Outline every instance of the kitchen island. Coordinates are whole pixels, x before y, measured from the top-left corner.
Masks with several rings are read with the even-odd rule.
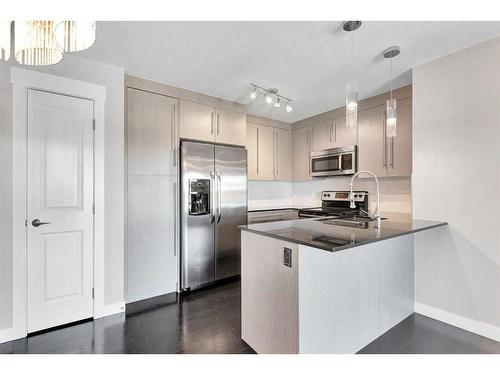
[[[379,336],[414,312],[413,245],[413,233],[446,225],[442,222],[415,220],[394,215],[386,215],[379,228],[375,228],[375,223],[364,220],[343,221],[333,218],[319,218],[266,223],[242,226],[242,337],[257,353],[355,353]]]

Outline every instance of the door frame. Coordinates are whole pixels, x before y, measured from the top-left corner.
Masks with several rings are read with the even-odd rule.
[[[105,127],[104,110],[107,89],[103,86],[11,66],[12,102],[12,117],[13,165],[12,181],[13,243],[13,271],[12,280],[13,284],[12,303],[12,340],[27,336],[28,271],[27,226],[27,175],[28,168],[27,151],[27,137],[28,89],[36,90],[76,97],[93,101],[95,125],[94,138],[94,202],[95,206],[94,225],[94,260],[93,269],[94,296],[93,317],[98,318],[106,315],[104,303],[104,222],[105,207],[104,202],[104,183]]]

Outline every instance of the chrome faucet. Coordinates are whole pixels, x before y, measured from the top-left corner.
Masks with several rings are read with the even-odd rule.
[[[377,195],[377,201],[375,211],[373,215],[369,215],[371,218],[376,220],[376,228],[380,228],[381,219],[380,210],[380,193],[378,180],[376,176],[373,172],[366,170],[361,170],[354,174],[351,179],[350,184],[350,208],[356,208],[353,191],[354,179],[359,175],[363,173],[367,174],[373,177],[376,183]]]

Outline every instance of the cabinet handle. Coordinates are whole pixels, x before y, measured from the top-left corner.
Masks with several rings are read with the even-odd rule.
[[[173,107],[171,123],[171,137],[173,155],[172,160],[174,168],[176,165],[176,142],[175,121],[176,115],[175,117],[176,111],[176,106],[174,103]]]
[[[334,123],[334,133],[335,137],[334,135],[334,141],[336,145],[337,142],[337,125],[338,124]]]
[[[309,165],[309,175],[311,172],[311,165],[310,152],[311,146],[310,133],[310,129],[307,129],[307,137],[308,149],[308,153],[307,157]]]
[[[257,156],[257,167],[256,165],[257,172],[257,176],[259,173],[259,130],[257,127],[257,137],[256,142]]]
[[[211,112],[211,135],[215,134],[214,133],[214,114],[215,113]]]
[[[391,163],[391,168],[394,169],[394,138],[391,138],[391,158],[390,165]]]
[[[333,124],[330,124],[329,127],[330,133],[329,131],[330,135],[329,133],[330,138],[329,136],[330,140],[330,144],[332,141],[332,136]]]
[[[387,152],[386,133],[386,113],[384,110],[383,117],[383,167],[386,168],[387,166]]]
[[[220,114],[218,111],[216,118],[216,123],[217,135],[219,135],[220,131],[220,125],[219,127],[220,119]]]
[[[273,130],[273,177],[275,180],[276,176],[276,159],[275,144],[276,146],[275,137],[275,133]]]
[[[276,133],[276,175],[279,176],[279,133]]]

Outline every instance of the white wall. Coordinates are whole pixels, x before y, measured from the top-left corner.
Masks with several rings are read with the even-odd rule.
[[[11,113],[12,101],[10,81],[10,67],[6,64],[0,63],[0,331],[11,327],[12,323],[12,138]]]
[[[66,55],[63,61],[53,66],[33,69],[43,72],[106,86],[107,92],[105,111],[105,197],[105,287],[104,304],[109,305],[124,302],[124,69],[79,58],[73,55]],[[10,83],[10,66],[18,64],[0,62],[0,117],[1,121],[0,138],[0,213],[0,329],[11,328],[12,294],[12,175],[11,171],[12,157],[12,131]]]
[[[500,87],[500,37],[493,39],[413,68],[413,214],[415,218],[442,220],[448,221],[448,227],[415,235],[416,310],[493,338],[500,340]]]

